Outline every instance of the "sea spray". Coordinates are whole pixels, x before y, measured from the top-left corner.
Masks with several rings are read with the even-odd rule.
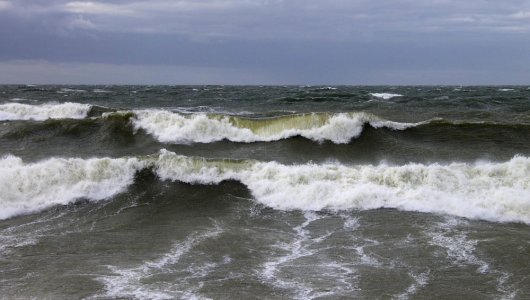
[[[209,159],[183,156],[162,149],[159,154],[138,158],[67,159],[53,158],[36,163],[24,164],[20,158],[8,156],[0,160],[0,186],[3,192],[0,196],[1,219],[22,213],[34,212],[59,204],[66,204],[81,198],[96,200],[109,198],[122,191],[133,182],[135,172],[151,167],[160,179],[196,184],[217,184],[225,180],[236,180],[247,186],[257,202],[279,210],[364,210],[382,208],[395,208],[399,210],[446,214],[469,218],[501,222],[520,222],[530,224],[530,158],[518,156],[504,163],[490,163],[412,164],[393,166],[384,164],[374,165],[308,164],[286,165],[275,162],[262,162],[250,160]]]
[[[12,103],[0,104],[0,121],[15,120],[32,120],[41,121],[49,119],[63,119],[67,118],[76,119],[81,119],[86,117],[91,109],[91,105],[85,104],[67,102],[62,104],[54,103],[50,103],[39,105],[32,105],[17,103]]]
[[[392,93],[370,93],[373,97],[380,98],[386,100],[388,100],[397,97],[401,97],[404,95]]]
[[[144,110],[135,112],[136,116],[133,122],[136,129],[142,129],[154,136],[161,142],[170,143],[208,143],[226,139],[233,142],[267,142],[280,140],[298,136],[321,142],[327,140],[340,144],[348,143],[352,139],[358,137],[366,124],[376,128],[384,127],[396,130],[401,130],[418,125],[414,123],[402,123],[385,120],[371,114],[362,112],[344,113],[314,113],[290,115],[272,118],[246,118],[233,116],[219,115],[196,114],[188,115],[175,113],[163,110]]]
[[[161,178],[181,181],[189,183],[215,184],[223,180],[238,180],[247,186],[257,201],[270,207],[282,210],[363,210],[381,208],[395,208],[400,210],[447,214],[476,219],[505,222],[509,221],[530,223],[530,159],[526,157],[515,157],[509,161],[502,163],[453,163],[446,165],[436,164],[408,164],[400,166],[378,165],[360,165],[348,166],[337,164],[319,164],[285,165],[274,162],[256,162],[244,168],[239,164],[249,164],[245,160],[236,165],[232,160],[231,165],[223,166],[205,160],[201,162],[191,158],[195,162],[187,162],[185,171],[161,162],[156,172]],[[174,160],[167,157],[174,156],[177,161],[184,158],[169,152],[163,152],[160,157],[161,161]]]
[[[7,156],[0,160],[0,219],[20,214],[35,212],[48,208],[54,205],[62,205],[70,203],[78,199],[86,199],[94,201],[105,199],[123,191],[133,182],[136,171],[142,168],[144,164],[135,158],[124,158],[114,159],[106,158],[82,159],[72,158],[68,159],[58,158],[52,158],[36,163],[24,163],[19,157]]]

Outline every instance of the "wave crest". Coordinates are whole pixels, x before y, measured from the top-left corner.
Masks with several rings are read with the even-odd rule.
[[[123,158],[117,159],[103,158],[97,159],[53,158],[36,163],[24,164],[20,158],[13,156],[7,156],[0,160],[0,211],[0,219],[20,214],[39,211],[58,204],[62,205],[70,203],[78,199],[99,200],[105,199],[123,191],[133,182],[136,171],[143,168],[143,164],[135,158]]]
[[[370,93],[373,97],[380,98],[386,100],[388,100],[392,98],[398,97],[402,97],[404,95],[392,93]]]
[[[409,164],[401,166],[373,165],[346,166],[335,164],[323,164],[285,165],[274,162],[256,162],[243,168],[240,164],[249,164],[249,161],[231,161],[229,165],[214,164],[210,161],[194,162],[196,168],[176,173],[174,167],[167,168],[160,164],[157,172],[161,178],[181,181],[189,183],[214,184],[224,180],[238,180],[247,186],[257,201],[270,207],[283,210],[299,209],[304,210],[347,210],[352,209],[363,210],[381,208],[395,208],[400,210],[447,214],[470,218],[504,222],[509,221],[522,222],[530,224],[530,158],[522,157],[515,157],[509,161],[502,163],[478,163],[474,164],[454,163],[448,165],[432,164]],[[182,157],[165,153],[171,156]]]
[[[0,105],[0,121],[17,120],[30,120],[41,121],[49,119],[64,119],[68,118],[75,119],[81,119],[86,118],[91,108],[91,105],[85,104],[66,102],[67,103],[55,104],[51,104],[51,103],[39,105],[31,105],[19,103],[8,103]]]
[[[198,114],[186,115],[160,110],[135,111],[136,116],[133,121],[135,128],[144,130],[157,138],[160,142],[171,143],[209,143],[226,139],[233,142],[269,142],[300,136],[319,142],[328,140],[338,144],[348,143],[352,139],[358,137],[362,132],[364,125],[368,124],[376,128],[384,127],[397,130],[401,130],[418,125],[413,123],[402,123],[385,120],[371,114],[362,112],[354,113],[311,113],[259,119],[255,118],[246,118],[233,116]]]
[[[183,156],[163,150],[158,154],[137,158],[66,159],[52,158],[41,162],[25,164],[17,157],[9,156],[0,160],[0,213],[0,218],[41,210],[57,204],[66,204],[78,199],[100,200],[111,197],[122,191],[133,182],[135,173],[146,168],[151,168],[161,180],[179,181],[192,184],[216,184],[225,180],[236,180],[247,186],[256,201],[273,208],[283,210],[366,210],[380,208],[392,208],[407,211],[448,214],[462,217],[500,222],[519,222],[530,224],[530,157],[515,157],[506,162],[492,163],[410,164],[400,166],[378,165],[307,164],[297,165],[286,165],[275,162],[262,162],[250,160],[209,159]]]

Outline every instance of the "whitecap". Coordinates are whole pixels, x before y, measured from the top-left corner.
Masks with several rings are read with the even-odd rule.
[[[276,141],[297,136],[301,136],[319,142],[328,140],[338,144],[348,143],[351,139],[359,137],[366,123],[376,128],[389,128],[395,130],[402,130],[419,124],[413,123],[402,123],[385,120],[371,114],[362,112],[354,113],[340,113],[330,114],[322,113],[300,114],[271,118],[246,118],[222,115],[211,115],[200,113],[184,115],[163,110],[141,110],[135,112],[133,123],[136,129],[142,129],[157,138],[160,142],[169,143],[210,143],[226,139],[235,142],[265,142]]]
[[[157,160],[157,172],[161,179],[177,180],[189,183],[214,184],[224,180],[238,180],[247,186],[256,200],[264,205],[281,210],[347,210],[352,209],[365,210],[381,208],[395,208],[400,210],[447,214],[469,218],[503,222],[521,222],[530,224],[530,158],[518,156],[504,163],[483,163],[420,164],[410,163],[402,166],[376,165],[360,165],[348,166],[337,164],[322,164],[285,165],[274,162],[230,161],[211,162],[204,160],[192,160],[164,151]]]
[[[19,158],[14,156],[6,156],[0,160],[0,219],[11,217],[15,215],[37,212],[55,205],[62,205],[70,203],[78,199],[86,199],[94,201],[105,199],[121,192],[133,182],[135,172],[144,166],[135,158],[112,159],[108,158],[92,159],[74,159],[52,158],[44,161],[26,164]]]
[[[373,97],[380,98],[385,99],[383,100],[388,100],[395,97],[401,97],[404,95],[392,93],[370,93]]]
[[[134,179],[134,174],[143,168],[152,167],[161,180],[179,181],[192,184],[217,184],[225,180],[236,180],[247,186],[256,201],[266,206],[280,210],[300,210],[309,211],[332,210],[367,210],[381,208],[394,208],[399,210],[443,214],[500,222],[519,222],[530,224],[530,158],[517,156],[506,162],[497,163],[485,162],[474,163],[428,164],[411,163],[399,166],[383,165],[343,165],[339,163],[286,165],[275,162],[262,162],[250,160],[209,159],[181,156],[163,149],[159,154],[138,158],[63,159],[53,158],[39,162],[26,164],[19,158],[10,155],[0,160],[0,219],[18,214],[38,211],[59,204],[66,204],[81,198],[97,201],[108,198],[124,190]]]
[[[51,103],[39,105],[31,105],[19,103],[8,103],[0,105],[0,121],[13,120],[36,120],[40,121],[48,119],[62,119],[64,118],[81,119],[86,117],[91,108],[91,105],[85,104],[67,102],[65,103]]]

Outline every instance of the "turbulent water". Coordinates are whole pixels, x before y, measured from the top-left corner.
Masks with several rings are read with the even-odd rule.
[[[179,86],[0,86],[0,299],[346,299],[530,299],[530,88],[523,86],[501,87],[407,87],[289,86],[283,87]]]

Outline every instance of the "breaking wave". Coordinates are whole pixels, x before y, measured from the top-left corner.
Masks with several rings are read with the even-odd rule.
[[[39,105],[31,105],[19,103],[12,103],[0,104],[0,121],[17,120],[30,120],[41,121],[49,119],[63,119],[67,118],[76,119],[82,119],[87,117],[92,105],[67,102],[62,104],[55,103],[51,103]]]
[[[290,138],[296,136],[301,136],[312,140],[321,142],[327,140],[340,144],[348,143],[352,138],[356,138],[362,133],[363,127],[367,124],[375,128],[388,128],[396,130],[401,130],[418,125],[414,123],[402,123],[385,120],[371,114],[362,112],[354,113],[313,113],[289,115],[271,118],[246,118],[234,116],[198,114],[187,115],[175,113],[163,110],[144,110],[135,112],[133,123],[136,129],[142,129],[157,138],[160,142],[169,143],[207,143],[224,140],[235,142],[267,142]]]
[[[435,118],[413,123],[391,121],[367,112],[352,112],[330,113],[318,112],[283,115],[271,117],[246,116],[220,112],[197,112],[190,109],[177,112],[163,109],[121,110],[95,105],[67,102],[61,104],[53,103],[34,105],[19,103],[10,103],[0,104],[0,121],[8,121],[27,120],[65,123],[80,122],[79,126],[94,124],[104,124],[119,123],[129,135],[141,130],[163,143],[181,144],[200,143],[211,143],[225,140],[242,143],[279,141],[299,136],[318,142],[329,141],[336,144],[346,144],[359,137],[366,126],[378,129],[398,130],[417,129],[430,131],[434,134],[440,134],[438,130],[445,130],[444,134],[451,134],[452,130],[490,129],[491,136],[499,135],[498,130],[504,132],[508,130],[526,133],[530,125],[526,120],[516,120],[516,123],[504,122],[493,122],[466,120],[459,121],[440,118]],[[34,127],[50,125],[44,122],[30,125]]]
[[[26,164],[19,158],[14,156],[6,156],[0,160],[0,220],[16,215],[35,212],[57,205],[65,205],[78,199],[99,200],[105,199],[123,191],[133,182],[136,171],[143,166],[136,158],[112,159],[108,158],[92,159],[80,159],[72,158],[68,159],[58,158],[52,158],[41,162]]]
[[[159,154],[135,158],[64,159],[52,158],[41,162],[25,164],[19,157],[7,156],[0,160],[0,204],[1,218],[7,218],[14,215],[34,212],[59,204],[66,204],[79,199],[100,200],[109,198],[125,190],[134,180],[136,172],[149,167],[162,180],[178,181],[193,184],[216,184],[226,180],[236,180],[247,186],[255,200],[269,207],[281,210],[365,210],[381,208],[393,208],[401,210],[445,214],[497,222],[519,222],[530,224],[530,158],[517,156],[506,162],[492,163],[411,164],[392,166],[384,164],[376,165],[308,164],[294,165],[247,160],[210,159],[182,156],[162,149]]]
[[[392,98],[398,97],[402,97],[404,95],[399,94],[389,93],[370,93],[373,97],[380,98],[385,99],[383,100],[388,100]]]

